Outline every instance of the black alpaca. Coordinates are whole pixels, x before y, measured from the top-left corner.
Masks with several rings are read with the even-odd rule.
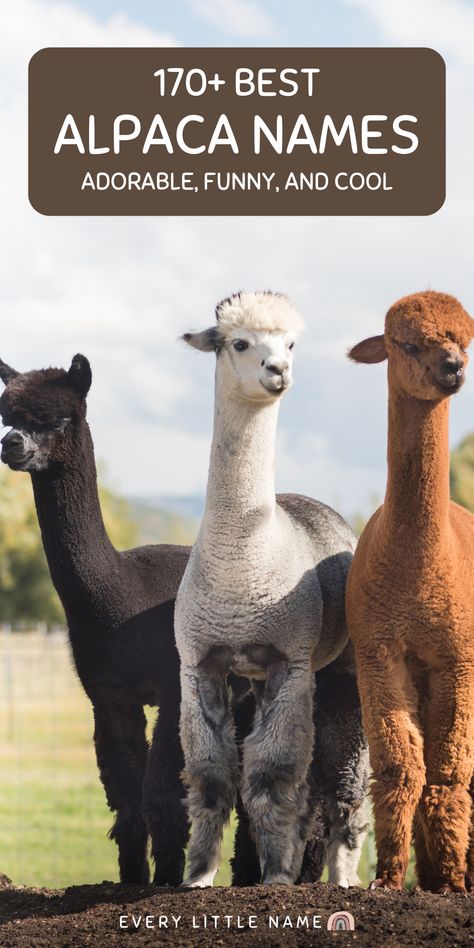
[[[98,497],[93,443],[86,419],[86,398],[91,382],[91,370],[86,358],[76,355],[68,372],[54,369],[19,374],[0,361],[0,377],[6,385],[0,403],[4,424],[13,428],[3,440],[2,458],[12,469],[30,471],[42,537],[52,579],[65,610],[74,660],[79,678],[93,706],[95,726],[94,737],[97,760],[109,807],[117,814],[110,835],[118,844],[121,881],[129,883],[148,882],[147,840],[150,834],[155,865],[154,883],[177,886],[182,879],[188,830],[180,775],[183,765],[179,734],[179,665],[173,630],[174,599],[188,559],[189,547],[160,545],[118,552],[111,544],[104,527]],[[158,705],[160,709],[150,749],[146,743],[143,704]]]

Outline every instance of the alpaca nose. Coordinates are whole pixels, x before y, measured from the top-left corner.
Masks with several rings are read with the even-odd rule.
[[[271,361],[267,361],[266,365],[266,369],[269,374],[282,376],[288,369],[288,362],[285,360],[280,360],[272,359]]]
[[[23,437],[18,431],[12,430],[6,434],[3,438],[0,443],[6,448],[13,447],[18,447],[23,445]]]
[[[453,352],[449,352],[442,361],[441,366],[441,370],[446,376],[450,375],[459,376],[461,375],[464,367],[464,363],[461,357]]]

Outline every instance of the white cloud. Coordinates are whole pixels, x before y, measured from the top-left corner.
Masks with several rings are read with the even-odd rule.
[[[219,32],[246,38],[257,38],[268,40],[276,34],[276,27],[270,16],[256,3],[251,0],[188,0],[196,14],[209,23]]]
[[[57,0],[17,0],[2,13],[2,58],[3,68],[13,68],[17,71],[37,49],[50,46],[176,46],[178,41],[170,34],[157,32],[123,13],[115,14],[102,23],[75,4]]]
[[[343,0],[347,5],[362,10],[369,15],[385,36],[390,38],[392,42],[412,46],[432,46],[457,59],[461,58],[470,67],[472,63],[472,38],[474,34],[474,9],[471,3],[460,0],[381,0]]]
[[[282,433],[278,440],[276,482],[278,491],[285,492],[289,491],[314,497],[338,509],[340,513],[349,518],[358,513],[369,514],[373,506],[381,500],[381,494],[368,493],[368,485],[378,478],[377,466],[364,461],[363,451],[354,457],[349,468],[344,458],[335,456],[331,441],[316,434],[309,432],[300,435],[290,441],[287,433]],[[354,506],[354,497],[359,501]]]
[[[94,438],[96,446],[106,439],[114,464],[106,464],[106,473],[121,486],[126,482],[128,495],[200,495],[207,478],[209,447],[208,436],[182,432],[178,428],[147,424],[139,421],[132,426],[115,421],[111,423],[102,421],[94,425]]]

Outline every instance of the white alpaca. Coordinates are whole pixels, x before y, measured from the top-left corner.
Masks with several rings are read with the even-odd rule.
[[[351,530],[338,514],[316,501],[294,495],[275,497],[274,476],[275,442],[280,396],[291,385],[293,348],[303,321],[284,295],[266,293],[240,293],[217,306],[217,325],[203,332],[186,334],[183,339],[196,348],[217,353],[214,429],[204,518],[177,597],[175,617],[176,639],[182,665],[181,737],[184,751],[189,813],[192,823],[187,885],[211,885],[218,867],[223,829],[229,817],[240,781],[238,752],[228,703],[226,677],[230,671],[252,680],[257,706],[253,730],[244,743],[241,794],[257,847],[263,883],[293,883],[298,875],[309,830],[309,811],[307,777],[313,749],[313,704],[314,670],[330,664],[343,650],[348,638],[344,614],[344,587],[355,541]],[[354,884],[365,824],[359,815],[351,827],[352,809],[341,836],[341,808],[327,829],[334,851],[328,854],[334,882]],[[366,776],[366,758],[360,731],[351,718],[351,768]]]

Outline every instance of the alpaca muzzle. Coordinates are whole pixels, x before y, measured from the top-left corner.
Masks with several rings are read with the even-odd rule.
[[[455,392],[459,390],[465,381],[464,360],[455,354],[450,354],[442,360],[439,371],[436,378],[437,384],[441,387],[443,391]]]
[[[25,438],[21,432],[13,429],[5,435],[1,441],[2,448],[1,453],[1,460],[10,467],[15,470],[21,469],[29,460],[33,452],[27,450]]]
[[[265,376],[261,380],[262,386],[270,392],[276,393],[280,393],[289,388],[292,382],[290,368],[288,362],[283,360],[265,364]]]

